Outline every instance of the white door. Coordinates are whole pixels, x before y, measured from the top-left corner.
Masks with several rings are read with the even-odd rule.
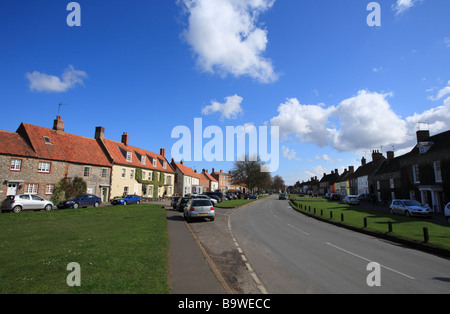
[[[9,183],[8,185],[7,192],[7,196],[10,195],[16,195],[17,191],[17,185],[19,184],[15,183]]]

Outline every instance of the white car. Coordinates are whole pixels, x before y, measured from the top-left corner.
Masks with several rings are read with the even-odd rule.
[[[208,218],[212,221],[216,220],[215,219],[215,211],[213,205],[211,201],[206,199],[199,199],[195,198],[188,201],[188,202],[184,208],[184,217],[187,222],[191,222],[193,218]]]
[[[450,224],[450,203],[448,203],[445,208],[444,211],[444,213],[448,223]]]
[[[20,195],[13,195],[7,196],[5,200],[2,202],[1,209],[3,211],[12,211],[15,213],[19,213],[25,210],[44,210],[49,211],[53,209],[54,205],[51,201],[48,201],[37,195],[29,194],[22,194]]]
[[[343,200],[343,201],[345,204],[354,205],[359,205],[360,203],[360,201],[356,195],[347,195]]]
[[[216,199],[212,198],[207,195],[199,195],[192,198],[201,199],[206,199],[211,201],[214,205],[217,204],[218,201]]]
[[[390,207],[391,214],[400,214],[408,216],[426,217],[430,217],[432,214],[431,209],[426,205],[424,205],[415,200],[404,200],[394,199],[391,204]]]

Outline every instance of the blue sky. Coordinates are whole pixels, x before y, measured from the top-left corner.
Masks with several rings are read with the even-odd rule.
[[[81,26],[69,27],[66,22],[68,1],[32,1],[16,0],[3,2],[0,11],[0,103],[3,118],[0,129],[15,131],[22,122],[50,127],[58,112],[58,103],[65,103],[60,112],[68,132],[93,138],[96,125],[105,127],[107,138],[119,141],[123,132],[129,132],[131,145],[157,152],[163,146],[169,153],[176,140],[171,138],[172,128],[183,125],[193,129],[194,118],[203,118],[203,126],[215,125],[221,127],[243,125],[278,125],[281,133],[279,174],[290,184],[330,171],[359,165],[362,156],[370,157],[370,149],[386,151],[394,148],[397,155],[405,152],[413,145],[417,124],[424,121],[432,134],[448,130],[450,123],[450,3],[446,0],[378,0],[381,10],[381,27],[369,27],[366,21],[368,0],[241,0],[77,1],[81,8]],[[219,162],[188,162],[191,167],[229,170],[233,163]]]

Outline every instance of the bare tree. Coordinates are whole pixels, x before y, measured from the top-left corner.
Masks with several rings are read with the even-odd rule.
[[[264,167],[264,163],[258,158],[256,161],[250,160],[248,156],[245,156],[244,160],[236,161],[233,168],[231,172],[233,183],[238,185],[245,186],[251,193],[257,188],[262,190],[267,189],[272,185],[272,179],[270,173],[261,171],[261,167]]]

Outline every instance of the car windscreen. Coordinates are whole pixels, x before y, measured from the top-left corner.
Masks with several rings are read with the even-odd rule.
[[[194,206],[212,206],[211,201],[207,200],[193,200],[191,205]]]
[[[421,205],[418,201],[412,200],[411,200],[404,201],[405,205],[408,206],[421,206]]]

